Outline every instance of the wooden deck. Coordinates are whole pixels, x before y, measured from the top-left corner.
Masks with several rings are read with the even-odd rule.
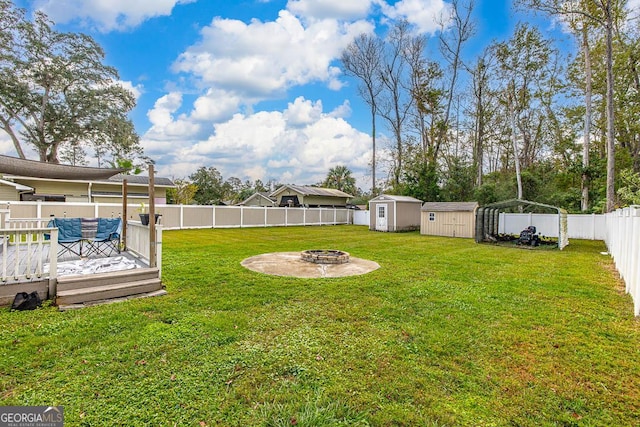
[[[34,245],[0,245],[0,255],[6,249],[6,257],[3,255],[0,267],[0,285],[13,283],[28,282],[36,280],[40,280],[48,276],[49,254],[50,245],[46,244],[40,245],[32,244]],[[67,268],[69,263],[74,263],[101,260],[112,260],[117,257],[121,257],[131,263],[135,263],[137,268],[148,268],[146,260],[137,257],[126,251],[110,253],[109,257],[99,256],[93,254],[89,256],[79,256],[69,251],[65,251],[57,257],[57,268],[58,276],[68,275],[69,269]],[[112,264],[113,271],[119,269]],[[80,252],[78,247],[75,252]]]
[[[90,248],[88,242],[72,244],[71,250],[65,250],[58,240],[58,228],[44,226],[45,220],[35,220],[12,220],[12,227],[0,229],[0,305],[10,305],[18,292],[37,292],[41,299],[52,299],[56,305],[69,304],[79,306],[105,301],[112,301],[117,298],[135,298],[145,295],[154,295],[163,290],[161,279],[161,227],[156,228],[155,246],[150,245],[149,228],[130,222],[127,227],[127,245],[130,250],[121,252],[113,251],[106,256],[96,253],[96,247]],[[152,247],[154,247],[155,260],[154,267],[148,266]],[[50,264],[56,271],[49,274]]]

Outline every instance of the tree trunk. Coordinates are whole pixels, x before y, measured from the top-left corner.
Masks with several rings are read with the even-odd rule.
[[[584,58],[585,72],[585,106],[584,127],[583,150],[583,160],[582,164],[583,168],[582,174],[581,187],[582,194],[581,201],[581,210],[584,212],[588,211],[590,202],[589,197],[589,192],[590,186],[588,169],[590,165],[590,141],[592,110],[592,79],[591,58],[589,48],[587,26],[583,23],[582,30],[583,39],[582,44]]]
[[[611,6],[611,0],[607,0],[606,5],[606,80],[607,87],[606,92],[607,126],[606,140],[607,144],[607,167],[606,190],[606,212],[610,212],[614,210],[615,206],[615,139],[614,116],[614,93],[612,48],[613,26],[613,20]]]
[[[372,158],[372,195],[374,198],[377,194],[376,186],[376,108],[374,100],[375,98],[372,94],[371,97],[372,101],[371,106],[372,128],[372,151],[373,149]]]
[[[512,97],[511,92],[509,95],[509,109],[511,125],[511,136],[513,148],[517,183],[517,198],[522,200],[523,196],[522,181],[521,177],[520,164],[519,154],[517,145],[516,120],[516,115],[515,110],[513,104],[514,100]],[[510,89],[513,90],[514,86],[512,85]],[[515,89],[514,91],[513,97],[515,97]]]

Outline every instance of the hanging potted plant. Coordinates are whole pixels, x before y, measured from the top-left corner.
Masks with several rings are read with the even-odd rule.
[[[147,211],[145,203],[140,203],[140,207],[138,208],[140,220],[143,226],[144,224],[145,226],[149,224],[149,215]]]
[[[147,226],[149,223],[149,213],[147,212],[147,208],[145,204],[146,203],[141,203],[139,209],[138,208],[141,224]],[[160,216],[161,216],[158,212],[155,215],[155,223],[157,223]]]

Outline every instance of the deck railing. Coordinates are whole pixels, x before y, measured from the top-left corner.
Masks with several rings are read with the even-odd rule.
[[[1,245],[0,268],[0,282],[5,283],[24,280],[43,280],[48,278],[50,282],[50,287],[55,285],[55,280],[57,276],[57,249],[58,230],[54,228],[39,227],[31,228],[0,228]],[[50,292],[55,290],[50,288]]]
[[[143,225],[137,221],[127,221],[126,244],[126,250],[131,253],[146,260],[148,262],[150,258],[150,244],[149,227]],[[157,224],[155,228],[156,232],[156,265],[161,272],[162,252],[162,226]]]

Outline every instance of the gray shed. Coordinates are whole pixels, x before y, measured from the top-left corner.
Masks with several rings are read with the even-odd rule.
[[[418,230],[420,227],[420,210],[422,205],[422,201],[412,197],[404,196],[389,195],[383,194],[369,201],[370,218],[369,219],[369,229],[373,231],[384,231],[388,232],[409,231]]]
[[[422,208],[420,232],[424,235],[428,235],[454,237],[473,238],[475,234],[475,226],[476,222],[475,218],[478,207],[478,202],[425,202]]]

